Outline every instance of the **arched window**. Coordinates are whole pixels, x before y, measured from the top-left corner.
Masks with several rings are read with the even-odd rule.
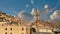
[[[4,33],[7,34],[7,32]]]
[[[9,33],[12,34],[12,33],[13,32]]]
[[[7,30],[7,28],[4,29]]]
[[[12,30],[12,28],[9,29]]]
[[[33,32],[36,32],[36,29],[34,28],[29,29]]]
[[[22,28],[22,32],[24,29],[25,28]]]

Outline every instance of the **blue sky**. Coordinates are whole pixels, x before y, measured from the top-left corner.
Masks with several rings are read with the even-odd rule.
[[[22,10],[26,10],[26,12],[30,13],[32,9],[32,8],[35,8],[35,9],[40,9],[41,12],[44,12],[44,5],[46,5],[47,4],[49,6],[49,8],[51,8],[53,12],[53,10],[60,10],[60,0],[0,0],[0,10],[2,10],[4,12],[10,15],[14,15],[17,16],[19,12],[21,12]],[[49,18],[50,13],[51,14],[51,12],[45,17]],[[41,16],[44,17],[44,16]],[[53,9],[52,8],[53,8]],[[44,15],[44,14],[43,15]]]

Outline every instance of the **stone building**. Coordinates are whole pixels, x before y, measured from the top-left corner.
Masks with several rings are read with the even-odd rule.
[[[7,14],[0,12],[0,34],[30,34],[30,26],[27,22],[27,24],[23,23],[24,21],[19,19],[19,18],[11,16],[8,16]],[[27,27],[27,25],[28,25],[28,26]]]
[[[35,16],[36,20],[37,21],[30,23],[32,22],[26,22],[25,20],[12,16],[10,16],[2,12],[0,12],[0,34],[32,34],[32,32],[36,32],[34,33],[39,32],[48,32],[53,33],[51,25],[51,23],[46,23],[45,21],[41,21],[39,15],[40,17],[40,11],[39,10],[35,10],[36,14]]]

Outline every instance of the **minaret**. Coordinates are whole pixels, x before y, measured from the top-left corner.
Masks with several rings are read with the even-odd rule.
[[[36,21],[39,21],[40,19],[40,12],[37,8],[36,13]]]
[[[37,28],[37,31],[39,31],[39,27],[40,17],[40,10],[36,9],[33,8],[31,13],[34,17],[34,21]]]
[[[34,20],[37,21],[41,20],[40,19],[40,11],[37,9],[32,9],[31,15],[32,14],[34,16]]]
[[[40,18],[40,11],[38,9],[34,12],[36,12],[36,17],[35,15],[36,19],[36,22],[37,32],[39,32],[39,28]]]

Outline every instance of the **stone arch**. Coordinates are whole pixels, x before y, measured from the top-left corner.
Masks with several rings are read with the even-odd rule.
[[[30,27],[30,33],[36,33],[37,32],[37,28],[36,25],[34,25]]]
[[[37,32],[37,28],[36,25],[34,25],[30,28],[35,28]]]
[[[30,27],[30,34],[36,33],[36,29],[32,27],[31,29]]]
[[[30,28],[31,32],[36,32],[36,29],[34,28]]]

